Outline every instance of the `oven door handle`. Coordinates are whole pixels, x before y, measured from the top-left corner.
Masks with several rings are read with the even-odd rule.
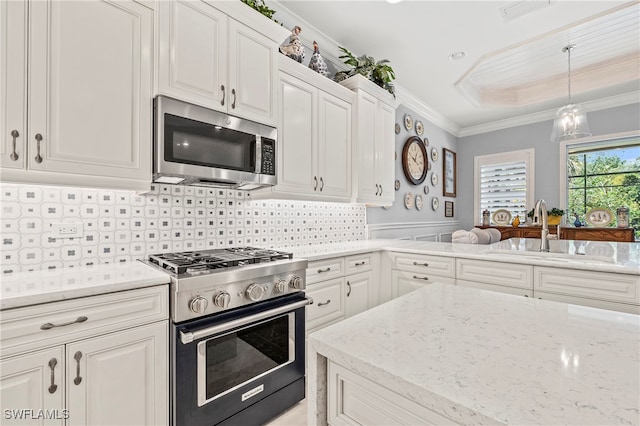
[[[180,339],[183,344],[188,344],[196,340],[223,332],[277,315],[288,312],[313,303],[312,298],[306,298],[300,301],[276,308],[266,311],[258,313],[221,324],[194,331],[180,331]]]

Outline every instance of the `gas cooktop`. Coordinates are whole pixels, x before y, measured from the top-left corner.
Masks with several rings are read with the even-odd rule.
[[[175,274],[182,274],[188,272],[194,272],[235,267],[257,263],[263,263],[281,260],[292,259],[292,253],[282,252],[273,250],[250,247],[235,247],[233,248],[180,252],[175,253],[153,254],[148,257],[149,262]]]

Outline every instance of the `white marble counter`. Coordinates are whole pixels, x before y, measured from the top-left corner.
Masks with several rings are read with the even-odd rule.
[[[634,424],[640,422],[640,316],[442,284],[433,284],[309,335],[308,403],[309,425],[326,423],[326,358],[419,404],[462,424]]]
[[[293,252],[295,257],[304,258],[312,261],[381,250],[486,260],[585,270],[640,275],[640,243],[627,243],[563,240],[550,240],[550,253],[540,253],[538,249],[540,244],[540,239],[529,239],[513,238],[489,245],[485,245],[386,239],[379,239],[297,247],[282,248],[281,250]]]
[[[20,272],[3,276],[0,288],[0,310],[94,295],[164,284],[169,284],[169,275],[140,262],[127,262],[114,264],[103,264],[51,270],[41,270],[29,272]]]

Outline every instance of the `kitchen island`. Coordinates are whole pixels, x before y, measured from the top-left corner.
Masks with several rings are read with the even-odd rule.
[[[640,420],[640,316],[444,284],[430,285],[309,335],[308,372],[308,424],[402,423],[501,424],[637,424]]]

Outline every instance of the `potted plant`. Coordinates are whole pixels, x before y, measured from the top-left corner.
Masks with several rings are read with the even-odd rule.
[[[339,49],[345,54],[338,57],[344,60],[345,64],[353,66],[352,70],[344,71],[340,71],[335,74],[334,79],[337,83],[359,73],[379,86],[391,93],[395,99],[395,89],[392,82],[395,78],[395,74],[392,68],[389,64],[390,61],[385,59],[377,61],[371,56],[363,55],[356,58],[347,48],[341,47]]]
[[[547,221],[548,225],[556,225],[560,224],[562,216],[565,214],[565,211],[554,207],[547,212]],[[534,209],[532,209],[528,212],[527,216],[532,220],[534,215]]]

